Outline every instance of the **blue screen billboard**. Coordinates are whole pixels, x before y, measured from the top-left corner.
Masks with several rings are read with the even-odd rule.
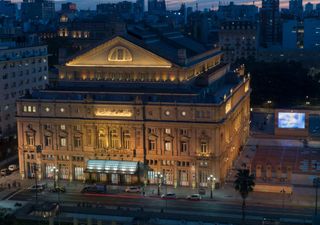
[[[283,112],[279,112],[278,115],[278,127],[281,128],[301,129],[305,129],[305,113],[299,113]]]

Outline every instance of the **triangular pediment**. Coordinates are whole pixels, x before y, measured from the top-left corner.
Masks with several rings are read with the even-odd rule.
[[[156,54],[143,48],[136,44],[122,37],[118,36],[101,44],[73,58],[66,63],[66,66],[103,67],[166,67],[168,68],[172,66],[171,62]]]

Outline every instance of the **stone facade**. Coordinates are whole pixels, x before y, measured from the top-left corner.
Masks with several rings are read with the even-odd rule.
[[[145,73],[150,79],[143,78],[135,79],[129,78],[125,82],[117,76],[116,80],[102,79],[96,79],[100,76],[105,76],[101,71],[109,66],[112,70],[115,62],[105,66],[92,66],[84,65],[80,55],[81,62],[79,67],[67,63],[60,68],[60,81],[66,85],[61,88],[40,92],[39,97],[25,98],[18,101],[18,127],[20,170],[21,177],[34,177],[34,165],[38,165],[38,178],[49,178],[53,176],[52,167],[59,167],[59,177],[63,179],[76,180],[91,179],[113,183],[133,183],[138,180],[131,176],[126,175],[95,173],[86,173],[87,160],[103,160],[136,161],[143,165],[144,173],[139,180],[148,183],[157,183],[158,179],[155,175],[159,172],[164,175],[166,184],[177,186],[208,186],[208,175],[214,175],[217,182],[223,182],[234,160],[249,134],[249,120],[250,96],[249,79],[245,77],[237,77],[237,82],[222,89],[218,88],[224,94],[216,100],[210,98],[221,96],[221,94],[209,97],[209,90],[201,95],[180,90],[178,85],[169,94],[167,88],[178,83],[182,85],[189,82],[187,78],[179,80],[182,76],[173,75],[175,79],[163,81],[157,80],[152,76]],[[201,66],[206,60],[199,60],[198,64],[188,65],[184,68],[169,61],[161,69],[168,75],[172,71],[180,71],[181,75],[183,70],[197,71],[203,68],[205,69],[191,75],[197,78],[202,74],[206,75],[203,83],[214,83],[220,76],[224,76],[227,65],[213,64],[208,68]],[[127,86],[138,82],[145,86],[141,93],[136,86],[134,91]],[[75,80],[77,85],[86,84],[85,89],[81,88],[76,90],[67,89],[69,83],[75,85]],[[130,70],[148,71],[148,65],[140,67],[136,66],[128,68]],[[218,50],[209,58],[213,61],[222,56]],[[117,68],[124,74],[127,68],[121,61]],[[80,67],[84,68],[82,75],[91,75],[92,79],[81,79]],[[36,107],[35,112],[24,112],[24,107]],[[136,55],[146,53],[137,49],[138,53],[131,54],[134,62]],[[161,83],[164,88],[147,89]],[[92,57],[92,61],[98,62],[92,52],[86,53]],[[136,46],[132,47],[126,42],[127,47],[131,52]],[[100,86],[106,83],[111,82],[112,86]],[[37,146],[41,146],[42,151],[37,153]],[[95,84],[95,88],[90,90],[90,84]],[[162,58],[154,56],[157,60],[161,62]],[[127,88],[120,86],[125,84]]]

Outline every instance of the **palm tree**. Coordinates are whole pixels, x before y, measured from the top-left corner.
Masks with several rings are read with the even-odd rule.
[[[238,169],[237,172],[236,179],[234,182],[234,184],[235,190],[239,192],[242,198],[242,221],[244,225],[245,223],[245,209],[246,205],[245,201],[251,191],[253,191],[255,177],[252,173],[251,175],[250,172],[248,169],[244,168],[245,169]]]

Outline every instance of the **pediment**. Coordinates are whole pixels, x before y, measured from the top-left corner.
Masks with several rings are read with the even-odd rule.
[[[129,41],[122,37],[118,36],[114,38],[75,57],[70,60],[66,63],[66,66],[101,67],[163,67],[168,68],[172,66],[172,63],[162,57],[157,55],[152,52],[145,49],[134,43]]]

